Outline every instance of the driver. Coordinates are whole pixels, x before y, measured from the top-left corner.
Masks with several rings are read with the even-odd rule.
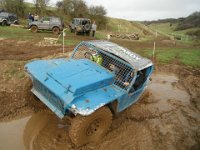
[[[94,55],[93,53],[90,59],[96,63],[100,65],[102,65],[103,61],[103,58],[97,51]]]

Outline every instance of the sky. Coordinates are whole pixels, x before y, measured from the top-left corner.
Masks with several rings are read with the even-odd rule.
[[[92,6],[100,5],[104,6],[104,7],[107,11],[107,16],[117,18],[121,18],[129,20],[135,20],[139,21],[163,19],[168,18],[174,18],[185,17],[196,11],[200,11],[200,0],[84,0],[88,5],[89,6],[94,5]],[[51,5],[55,5],[55,3],[59,0],[52,0],[50,1]],[[32,2],[32,0],[24,0],[27,1]]]

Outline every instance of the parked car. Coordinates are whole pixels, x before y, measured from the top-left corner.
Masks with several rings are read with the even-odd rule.
[[[19,22],[19,21],[16,14],[11,13],[7,12],[0,12],[0,23],[2,26],[6,26],[12,24],[18,24]]]
[[[51,31],[55,34],[59,34],[61,30],[62,31],[64,27],[64,25],[60,18],[54,17],[42,17],[39,21],[35,21],[31,22],[28,24],[28,28],[33,32],[36,33],[34,32],[38,32],[38,30],[47,30]]]
[[[82,34],[86,33],[86,35],[88,35],[89,37],[91,30],[91,23],[90,19],[86,18],[74,18],[70,24],[69,27],[71,31],[71,32],[75,32],[76,35],[80,33],[84,33]]]
[[[148,83],[153,70],[153,64],[151,60],[144,58],[133,52],[112,42],[95,40],[97,41],[92,41],[82,42],[77,46],[69,59],[63,58],[48,60],[37,60],[30,62],[25,65],[25,69],[32,80],[33,86],[31,90],[39,99],[61,119],[66,116],[71,119],[71,125],[69,131],[69,135],[73,143],[79,146],[101,139],[107,132],[112,122],[112,115],[122,111],[133,104],[137,102],[144,91]]]

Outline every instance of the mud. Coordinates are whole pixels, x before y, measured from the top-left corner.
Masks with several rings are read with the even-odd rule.
[[[125,149],[129,150],[139,149],[144,150],[177,149],[186,150],[187,149],[200,150],[200,72],[199,68],[192,68],[180,66],[179,64],[156,66],[154,73],[152,77],[152,82],[141,98],[139,102],[113,117],[113,123],[107,135],[102,140],[97,143],[92,143],[82,147],[76,147],[70,140],[68,134],[70,123],[67,119],[60,120],[43,105],[30,91],[30,83],[23,70],[24,64],[31,59],[39,59],[63,57],[63,55],[58,53],[61,51],[61,47],[57,46],[40,47],[36,46],[34,42],[0,39],[0,116],[0,150],[27,149],[37,150],[48,149],[56,149],[60,150],[65,149],[78,149],[82,150],[89,149],[114,149],[118,150]],[[142,44],[140,43],[131,43],[121,42],[127,47],[150,47],[151,43]],[[174,46],[166,41],[160,45]],[[73,46],[66,49],[70,52]],[[68,57],[68,52],[64,57]]]
[[[40,46],[35,44],[39,42],[34,43],[33,41],[19,41],[8,39],[3,39],[3,42],[0,42],[0,60],[28,60],[33,59],[40,58],[51,55],[59,53],[62,53],[62,46]],[[74,46],[66,46],[65,48],[65,52],[69,52],[73,50],[74,48]]]
[[[193,98],[196,95],[191,95],[192,92],[198,95],[196,90],[191,91],[186,89],[185,86],[177,75],[170,73],[155,71],[152,77],[152,82],[139,102],[120,113],[114,116],[112,125],[107,135],[102,140],[97,143],[92,143],[82,147],[77,147],[71,143],[68,133],[70,122],[66,119],[60,120],[52,113],[44,107],[40,107],[40,109],[34,110],[35,106],[39,106],[39,102],[33,106],[28,103],[26,108],[31,110],[33,112],[25,113],[28,117],[23,117],[19,114],[9,118],[11,121],[0,123],[0,131],[1,135],[0,142],[0,149],[13,149],[13,148],[37,150],[44,149],[57,149],[61,150],[72,149],[120,149],[139,149],[143,150],[148,149],[148,150],[161,149],[200,149],[200,121],[199,108],[194,105]],[[187,80],[193,80],[185,78],[188,86],[191,83]],[[20,119],[12,121],[16,116],[21,117]],[[33,100],[37,100],[33,96]],[[7,116],[3,116],[4,120]],[[198,81],[196,78],[194,82]],[[199,106],[198,103],[195,105]]]

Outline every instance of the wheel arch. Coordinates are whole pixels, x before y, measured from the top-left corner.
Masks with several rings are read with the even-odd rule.
[[[35,24],[32,24],[32,25],[31,24],[29,28],[33,27],[32,26],[36,26],[37,28],[39,27]]]
[[[59,28],[60,31],[60,27],[58,26],[53,26],[52,29],[53,31],[53,28]]]
[[[88,116],[95,112],[96,111],[102,108],[103,107],[108,107],[114,116],[118,111],[118,99],[116,99],[110,102],[111,103],[106,103],[98,106],[94,109],[87,110],[86,108],[84,111],[84,109],[80,111],[79,107],[78,110],[76,105],[72,106],[73,107],[75,108],[71,108],[68,110],[66,110],[65,114],[70,115],[68,116],[74,117],[78,115],[84,116]]]
[[[118,102],[119,104],[118,99],[116,99],[111,102],[105,105],[106,106],[110,109],[113,115],[115,115],[118,111]]]

